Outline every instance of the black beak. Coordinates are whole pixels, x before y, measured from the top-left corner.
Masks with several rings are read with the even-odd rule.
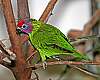
[[[21,29],[17,28],[16,30],[17,34],[21,34],[22,33]]]

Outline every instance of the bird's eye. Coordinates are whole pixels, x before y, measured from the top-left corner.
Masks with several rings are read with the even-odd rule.
[[[33,19],[33,21],[36,21],[36,19]]]
[[[27,29],[28,27],[28,25],[24,24],[22,25],[22,29]]]
[[[27,26],[23,25],[23,29],[24,28]]]

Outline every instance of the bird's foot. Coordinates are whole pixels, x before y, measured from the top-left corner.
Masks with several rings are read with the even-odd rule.
[[[45,60],[43,63],[43,69],[46,69],[47,65],[47,62]]]
[[[59,61],[62,60],[58,57],[60,56],[53,56],[51,57]]]

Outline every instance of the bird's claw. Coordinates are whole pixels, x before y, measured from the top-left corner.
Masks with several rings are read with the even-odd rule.
[[[46,69],[47,65],[47,62],[45,60],[43,63],[43,69]]]
[[[59,61],[62,60],[57,56],[53,56],[51,57]]]

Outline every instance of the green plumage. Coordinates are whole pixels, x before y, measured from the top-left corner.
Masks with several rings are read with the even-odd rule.
[[[53,26],[49,24],[46,24],[42,22],[38,21],[34,19],[31,19],[33,27],[33,31],[30,33],[29,34],[30,42],[32,43],[33,47],[35,47],[40,54],[40,55],[42,59],[42,61],[45,61],[46,60],[46,56],[47,57],[51,58],[52,56],[62,54],[71,55],[77,58],[80,58],[81,59],[85,57],[83,56],[77,52],[76,52],[75,48],[71,45],[68,39],[60,30]]]

